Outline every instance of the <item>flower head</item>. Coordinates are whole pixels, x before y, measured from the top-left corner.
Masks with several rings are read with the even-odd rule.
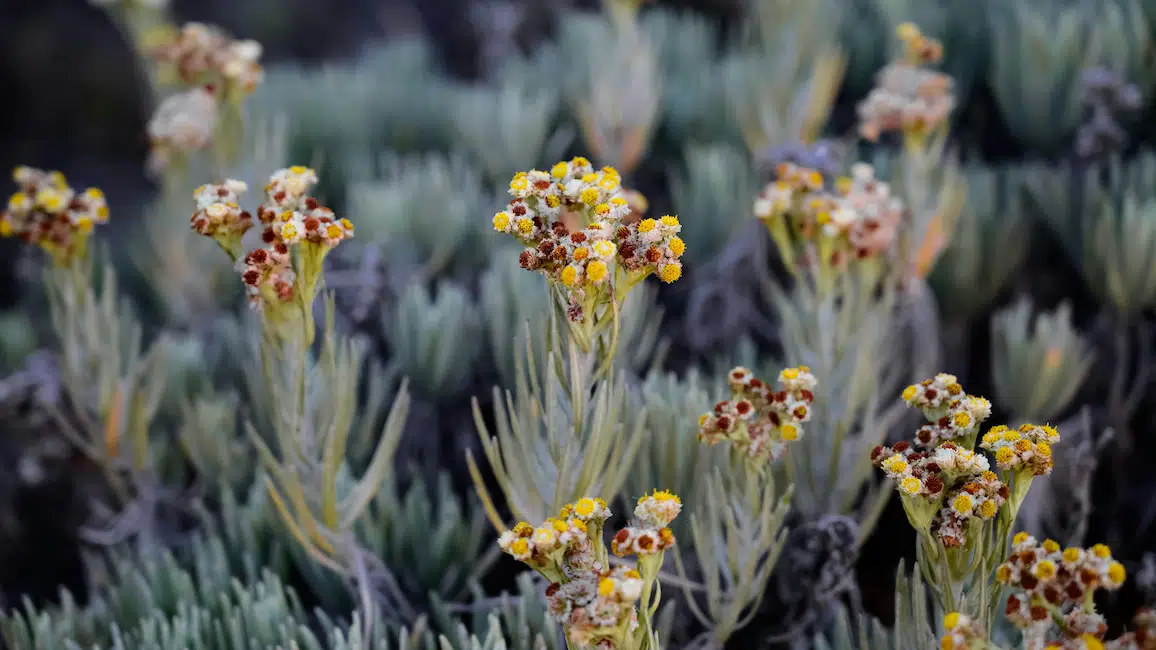
[[[782,370],[778,376],[778,391],[756,377],[747,368],[737,367],[731,370],[728,378],[733,398],[718,403],[711,412],[701,415],[699,423],[699,439],[709,445],[727,441],[734,445],[736,450],[755,461],[775,460],[784,453],[789,442],[796,440],[803,434],[803,424],[811,419],[811,411],[817,380],[806,365]]]
[[[37,245],[49,254],[57,265],[66,265],[85,254],[88,240],[94,226],[108,221],[109,209],[103,193],[98,188],[91,188],[79,193],[70,187],[64,175],[57,171],[45,171],[21,165],[12,172],[19,189],[9,199],[5,210],[0,213],[0,237],[17,237],[27,243]]]
[[[235,40],[219,28],[201,23],[191,22],[185,24],[179,31],[157,39],[146,48],[146,53],[161,65],[163,76],[187,85],[198,86],[207,84],[220,85],[221,97],[236,99],[252,93],[263,80],[264,73],[259,61],[262,54],[261,44],[251,40]]]

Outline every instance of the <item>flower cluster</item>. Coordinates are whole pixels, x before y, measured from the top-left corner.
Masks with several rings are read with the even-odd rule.
[[[783,369],[778,375],[778,391],[756,377],[746,368],[738,367],[731,370],[728,377],[733,398],[718,403],[711,412],[701,415],[699,422],[699,439],[710,446],[728,440],[738,452],[753,460],[763,461],[778,459],[787,448],[787,443],[798,439],[803,433],[803,423],[810,420],[815,387],[818,381],[806,366]]]
[[[915,439],[918,444],[930,448],[944,441],[955,441],[970,447],[981,424],[991,413],[991,404],[986,398],[965,394],[955,375],[941,373],[932,378],[906,387],[902,394],[903,400],[910,406],[920,409],[928,422],[917,431]]]
[[[633,212],[618,173],[612,166],[596,171],[587,159],[578,157],[568,162],[559,162],[549,171],[533,170],[516,174],[508,187],[512,198],[506,209],[495,214],[492,220],[493,228],[516,238],[526,248],[520,255],[522,268],[543,273],[555,286],[562,287],[568,300],[568,316],[572,322],[583,322],[587,317],[598,318],[597,311],[615,300],[621,300],[633,285],[652,273],[668,284],[681,278],[685,243],[678,235],[682,227],[677,217],[671,216],[629,223],[624,219]]]
[[[1011,553],[1007,560],[996,569],[996,580],[1014,590],[1007,602],[1005,612],[1009,620],[1023,630],[1026,649],[1097,647],[1107,630],[1103,617],[1094,610],[1093,593],[1099,589],[1114,590],[1121,587],[1127,575],[1123,565],[1113,559],[1109,547],[1100,543],[1088,549],[1070,547],[1062,550],[1059,544],[1052,540],[1045,540],[1042,544],[1022,531],[1014,537]],[[1048,641],[1049,633],[1057,626],[1064,641],[1059,643]],[[1075,640],[1085,642],[1084,646],[1067,643]]]
[[[980,446],[992,453],[999,469],[1017,472],[1027,472],[1034,476],[1041,476],[1050,474],[1054,464],[1051,445],[1059,441],[1060,436],[1056,428],[1049,425],[1037,425],[1026,423],[1014,430],[1002,425],[991,428],[982,438]]]
[[[611,550],[616,556],[623,557],[636,554],[641,557],[652,556],[663,552],[674,545],[675,539],[669,525],[679,514],[682,506],[679,498],[668,491],[656,491],[652,494],[639,499],[634,512],[635,520],[616,534],[611,543]]]
[[[149,167],[155,173],[159,173],[171,163],[173,158],[205,148],[212,141],[218,120],[218,105],[214,88],[201,86],[166,97],[157,108],[147,126],[151,149]]]
[[[556,517],[549,518],[537,528],[523,521],[499,537],[499,544],[503,551],[537,571],[551,583],[546,591],[549,612],[563,626],[570,643],[579,648],[632,648],[635,635],[640,625],[637,604],[647,594],[654,575],[648,576],[636,569],[625,567],[610,568],[602,541],[602,527],[612,513],[602,499],[584,498],[562,508]],[[678,498],[666,492],[658,492],[640,500],[636,512],[639,526],[652,526],[669,524],[681,507]],[[646,553],[645,557],[654,557],[657,553]]]
[[[944,616],[943,624],[945,633],[940,642],[941,650],[982,650],[988,647],[985,641],[985,634],[979,622],[964,614],[957,612],[950,612]]]
[[[1136,614],[1133,619],[1134,630],[1125,634],[1105,646],[1111,650],[1156,650],[1156,610],[1149,608],[1142,608]]]
[[[942,57],[942,47],[940,43],[921,34],[916,25],[905,23],[898,27],[898,36],[904,44],[904,58],[887,65],[878,75],[876,86],[858,107],[860,135],[870,141],[875,141],[885,132],[900,131],[908,138],[917,143],[945,124],[955,104],[952,78],[947,75],[924,67],[938,62]]]
[[[252,215],[239,207],[239,196],[247,190],[247,184],[234,180],[228,180],[221,184],[202,185],[193,193],[197,208],[190,219],[192,229],[202,235],[212,238],[235,260],[240,256],[243,236],[253,225]]]
[[[879,446],[872,451],[872,461],[892,479],[901,495],[904,507],[913,526],[936,536],[946,548],[959,548],[965,544],[970,524],[992,519],[1009,497],[1009,488],[991,471],[986,457],[949,441],[929,451],[920,451],[904,441],[891,447]]]
[[[44,171],[20,165],[13,171],[13,177],[19,188],[9,199],[6,210],[0,213],[0,236],[18,238],[27,243],[37,245],[50,254],[57,264],[64,265],[85,254],[88,238],[94,226],[108,221],[109,209],[103,194],[98,188],[91,188],[79,193],[70,187],[64,175],[57,171]]]
[[[254,40],[235,40],[219,28],[195,22],[185,24],[179,32],[167,35],[146,47],[147,53],[161,64],[165,73],[186,85],[220,84],[223,88],[221,97],[225,99],[238,99],[254,91],[263,79],[263,69],[259,62],[262,52],[262,46]]]
[[[851,177],[838,177],[830,188],[819,171],[784,162],[776,168],[776,180],[769,184],[754,202],[753,214],[767,225],[779,248],[792,260],[796,257],[795,248],[801,245],[804,249],[802,263],[813,264],[815,255],[819,256],[819,262],[841,269],[852,259],[875,258],[888,252],[894,244],[904,211],[903,201],[891,194],[890,185],[876,179],[873,166],[859,162],[852,167]]]
[[[287,313],[282,310],[291,303],[304,310],[311,306],[320,282],[323,260],[330,250],[354,234],[353,224],[348,219],[340,219],[308,193],[319,180],[314,170],[301,166],[276,171],[265,188],[265,201],[258,207],[257,216],[263,226],[262,239],[265,246],[251,251],[240,260],[242,279],[247,287],[250,306],[275,320]],[[190,220],[193,229],[216,240],[235,260],[241,249],[241,236],[253,225],[250,215],[239,208],[238,195],[245,190],[245,183],[229,180],[221,184],[203,186],[196,191],[197,209]]]

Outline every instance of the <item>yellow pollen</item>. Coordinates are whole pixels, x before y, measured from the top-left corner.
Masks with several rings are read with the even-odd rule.
[[[567,286],[570,286],[574,284],[577,278],[577,269],[573,266],[567,266],[562,270],[560,278],[563,284]]]
[[[611,578],[604,578],[599,582],[598,591],[601,596],[610,596],[615,590],[615,581]]]
[[[681,257],[686,250],[686,246],[683,240],[678,237],[672,237],[669,243],[670,250],[674,257]]]
[[[914,385],[909,385],[903,390],[902,395],[902,399],[906,401],[911,401],[916,395],[918,388]]]
[[[682,270],[680,265],[674,264],[666,264],[660,269],[659,276],[662,281],[669,284],[678,280],[681,276]]]
[[[639,233],[647,233],[652,231],[656,227],[657,223],[653,218],[649,218],[639,221],[637,228]]]
[[[591,282],[598,283],[605,279],[608,273],[607,265],[602,260],[593,260],[587,265],[586,272],[586,276]]]
[[[787,423],[781,426],[780,431],[784,440],[789,441],[794,441],[798,439],[798,429],[795,425]]]

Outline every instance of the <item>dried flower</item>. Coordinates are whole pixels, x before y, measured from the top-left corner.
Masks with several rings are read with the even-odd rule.
[[[699,439],[709,445],[730,441],[739,453],[758,463],[777,459],[786,451],[787,443],[798,439],[803,433],[803,423],[810,420],[815,387],[818,382],[806,366],[782,369],[778,378],[779,391],[775,391],[744,367],[733,368],[728,376],[733,398],[717,403],[712,411],[701,416]]]
[[[948,118],[955,105],[951,76],[925,68],[942,59],[942,44],[921,34],[913,24],[905,23],[899,26],[898,35],[904,46],[904,58],[889,64],[878,74],[876,86],[858,106],[860,135],[870,141],[876,141],[883,133],[900,130],[910,145],[921,145],[929,135],[945,126]]]
[[[902,201],[891,194],[890,185],[876,179],[873,167],[864,163],[853,165],[851,177],[838,178],[831,188],[820,171],[786,163],[778,165],[776,180],[768,185],[756,200],[753,213],[767,225],[785,261],[790,265],[799,264],[807,268],[845,268],[851,260],[877,258],[887,253],[894,245],[904,210]]]
[[[149,167],[155,174],[163,171],[172,161],[175,156],[181,156],[204,148],[211,144],[218,120],[218,104],[212,87],[202,86],[166,97],[157,108],[147,127],[151,148]]]
[[[16,237],[27,243],[37,245],[48,253],[56,264],[63,266],[84,257],[89,236],[95,224],[107,223],[109,211],[103,192],[96,188],[90,188],[79,194],[70,187],[64,175],[57,171],[45,171],[20,165],[13,171],[13,177],[20,189],[9,198],[6,210],[0,213],[0,237]]]
[[[1005,612],[1008,619],[1023,630],[1026,647],[1048,647],[1049,637],[1055,636],[1062,641],[1053,647],[1104,647],[1101,640],[1107,631],[1106,621],[1094,608],[1093,595],[1097,589],[1115,590],[1121,587],[1127,575],[1124,567],[1113,559],[1108,545],[1098,544],[1088,549],[1070,547],[1062,550],[1059,544],[1052,540],[1045,540],[1042,544],[1026,532],[1019,532],[1012,540],[1012,549],[1006,561],[997,568],[995,580],[1013,590],[1007,601]],[[1072,640],[1084,641],[1084,645],[1066,645]]]
[[[940,373],[933,378],[907,387],[901,396],[908,405],[919,408],[929,423],[917,431],[915,440],[917,444],[930,448],[945,440],[957,441],[970,449],[982,422],[991,415],[991,403],[985,398],[966,394],[954,375]]]
[[[950,612],[944,616],[943,624],[945,633],[940,642],[941,650],[983,650],[988,647],[982,627],[979,622],[964,614],[957,612]]]
[[[354,226],[348,219],[340,218],[308,193],[318,181],[316,173],[307,167],[295,166],[275,172],[265,188],[266,199],[257,210],[258,220],[264,225],[262,240],[265,246],[249,252],[240,262],[240,272],[248,291],[250,307],[265,313],[268,322],[276,328],[300,316],[305,317],[306,341],[313,341],[313,320],[309,312],[320,285],[324,258],[336,246],[354,235]],[[199,207],[191,219],[194,230],[213,238],[235,259],[239,256],[241,235],[253,224],[248,213],[239,210],[236,196],[246,188],[240,181],[227,181],[223,184],[203,186],[194,193]]]
[[[147,54],[160,63],[165,74],[187,85],[220,84],[222,99],[236,101],[253,92],[263,79],[263,69],[259,62],[262,52],[262,46],[254,40],[234,40],[219,28],[196,22],[189,22],[184,25],[179,32],[158,38],[146,48]]]
[[[667,527],[657,531],[630,527],[619,532],[614,541],[616,552],[626,549],[625,537],[632,537],[629,548],[640,555],[639,568],[610,567],[602,537],[602,526],[611,513],[603,499],[584,498],[562,508],[556,517],[550,518],[537,527],[523,521],[501,535],[498,542],[503,551],[537,571],[551,583],[546,592],[549,612],[563,627],[569,643],[581,649],[616,648],[627,650],[645,647],[652,634],[648,617],[658,603],[651,603],[651,595],[662,558],[661,551],[673,544],[673,536]],[[654,495],[641,498],[638,509],[650,517],[677,517],[679,499],[670,493],[656,491]],[[637,523],[647,523],[643,517]]]
[[[607,166],[596,172],[588,160],[580,157],[554,165],[549,171],[532,170],[515,174],[508,191],[513,197],[506,209],[492,216],[494,230],[511,235],[526,247],[519,258],[523,268],[542,273],[566,300],[567,315],[571,323],[580,325],[571,329],[583,349],[589,349],[594,335],[608,324],[615,305],[620,305],[631,288],[653,273],[667,284],[678,280],[682,273],[681,257],[687,246],[679,236],[681,225],[677,217],[670,215],[631,223],[625,219],[633,210],[616,169]]]

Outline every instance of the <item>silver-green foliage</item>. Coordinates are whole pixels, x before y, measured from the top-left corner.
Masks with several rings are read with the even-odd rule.
[[[1026,0],[1018,3],[995,3],[988,13],[993,47],[989,77],[1000,112],[1017,139],[1034,149],[1053,153],[1072,136],[1085,114],[1081,96],[1080,74],[1083,70],[1102,63],[1130,78],[1141,69],[1149,38],[1142,30],[1144,23],[1139,7],[1133,0],[1110,1],[1091,5],[1080,3],[1056,3],[1043,0]]]
[[[897,570],[895,598],[895,623],[890,629],[884,628],[877,619],[863,612],[851,615],[845,607],[839,609],[831,629],[813,639],[815,650],[911,650],[940,647],[939,641],[932,626],[932,620],[939,617],[934,605],[930,603],[920,571],[915,571],[909,576],[906,568],[902,563]]]
[[[739,227],[749,222],[752,211],[752,199],[759,192],[758,181],[753,162],[745,151],[728,145],[713,144],[709,145],[689,145],[684,152],[685,170],[671,169],[671,196],[675,210],[680,215],[683,239],[694,243],[686,250],[685,259],[696,267],[709,261],[723,249]]]
[[[354,157],[349,164],[355,170],[347,189],[348,214],[357,227],[357,240],[382,246],[387,253],[389,264],[413,268],[426,276],[473,268],[487,261],[491,239],[480,225],[487,221],[478,217],[481,207],[490,203],[480,173],[460,155],[423,154],[403,155],[388,153],[373,159]]]
[[[536,70],[528,66],[509,65],[503,68],[495,80],[486,84],[460,89],[454,94],[453,111],[456,139],[480,164],[490,182],[504,183],[517,171],[548,165],[561,157],[575,135],[571,125],[557,126],[563,105],[559,85],[536,83]]]
[[[1156,154],[1145,152],[1125,167],[1117,163],[1110,166],[1108,194],[1100,199],[1099,205],[1086,213],[1083,228],[1084,247],[1082,265],[1083,275],[1091,290],[1099,297],[1108,301],[1121,313],[1133,314],[1156,304],[1156,267],[1150,263],[1156,253]]]
[[[503,386],[513,386],[518,376],[516,369],[518,357],[524,353],[528,343],[533,346],[530,357],[544,363],[549,350],[546,333],[543,329],[530,327],[530,323],[542,323],[549,320],[552,308],[548,287],[540,276],[528,272],[519,265],[516,247],[507,247],[494,256],[488,269],[482,274],[479,292],[479,300],[483,317],[489,361]],[[544,366],[536,370],[544,373]]]
[[[951,241],[936,263],[930,281],[936,292],[941,313],[948,319],[958,322],[965,322],[977,316],[990,306],[1021,266],[1027,254],[1030,229],[1023,207],[1021,192],[1022,183],[1017,169],[973,167],[965,170],[968,190],[967,200]]]
[[[996,313],[991,322],[992,348],[991,352],[992,376],[998,403],[1019,418],[1034,422],[1051,421],[1067,407],[1087,376],[1094,360],[1091,347],[1071,323],[1071,305],[1061,304],[1054,312],[1034,314],[1030,298],[1023,298],[1013,306]]]
[[[421,397],[435,401],[450,398],[467,385],[473,375],[475,362],[479,355],[481,346],[480,327],[472,298],[464,288],[450,281],[442,281],[433,293],[419,283],[410,284],[396,304],[391,306],[385,318],[393,362],[398,365],[401,373],[409,377],[416,392]]]

